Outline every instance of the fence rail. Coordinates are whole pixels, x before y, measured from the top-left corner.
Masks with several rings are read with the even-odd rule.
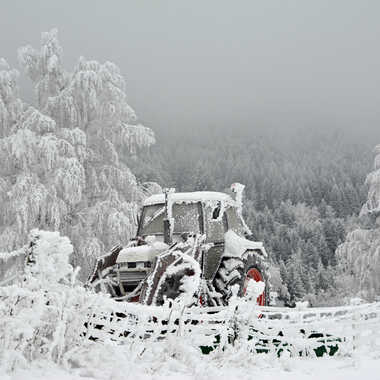
[[[260,307],[244,300],[237,300],[229,306],[207,308],[197,307],[185,308],[176,304],[172,307],[154,307],[128,303],[115,302],[109,305],[103,310],[90,310],[86,318],[84,334],[88,338],[102,342],[111,341],[125,344],[138,340],[150,344],[156,341],[163,341],[170,336],[184,341],[197,347],[212,349],[222,349],[227,345],[231,344],[244,346],[247,350],[253,353],[270,352],[280,354],[285,351],[292,355],[352,354],[357,350],[365,349],[380,352],[380,302],[355,306],[319,308],[307,308],[302,310],[274,307]]]

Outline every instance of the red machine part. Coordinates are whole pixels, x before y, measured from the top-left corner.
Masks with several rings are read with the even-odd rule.
[[[257,282],[264,281],[263,277],[259,270],[255,268],[252,268],[247,271],[244,285],[243,294],[244,295],[246,294],[248,282],[253,280]],[[257,304],[261,306],[265,306],[265,290],[257,299]]]

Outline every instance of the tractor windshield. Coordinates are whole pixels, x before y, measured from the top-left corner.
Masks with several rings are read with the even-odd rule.
[[[174,225],[173,234],[180,234],[185,232],[194,233],[200,233],[199,216],[199,208],[198,203],[174,203],[172,207],[172,216],[174,219]],[[163,235],[163,224],[165,216],[165,204],[157,204],[143,207],[142,219],[140,224],[139,233],[140,236],[153,235]]]
[[[139,234],[140,236],[151,235],[163,234],[163,223],[165,215],[165,205],[161,204],[155,204],[157,205],[144,206],[142,214],[142,219],[140,223]]]

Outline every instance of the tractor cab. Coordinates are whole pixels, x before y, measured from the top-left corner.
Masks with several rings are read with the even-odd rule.
[[[138,229],[137,235],[143,239],[149,236],[153,236],[161,241],[165,241],[165,236],[164,229],[165,219],[168,219],[170,228],[169,233],[169,243],[179,242],[191,235],[201,234],[205,234],[206,238],[206,242],[212,242],[214,243],[223,242],[225,233],[230,229],[240,235],[244,235],[250,233],[239,214],[235,201],[227,194],[216,192],[193,192],[191,193],[173,193],[168,196],[167,202],[165,202],[165,194],[154,195],[145,200],[143,207]]]

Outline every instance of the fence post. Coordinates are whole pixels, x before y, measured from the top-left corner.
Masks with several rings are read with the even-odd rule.
[[[357,331],[358,325],[357,327],[358,316],[358,312],[356,306],[352,315],[352,355],[353,359],[355,359],[358,346],[358,340]]]

